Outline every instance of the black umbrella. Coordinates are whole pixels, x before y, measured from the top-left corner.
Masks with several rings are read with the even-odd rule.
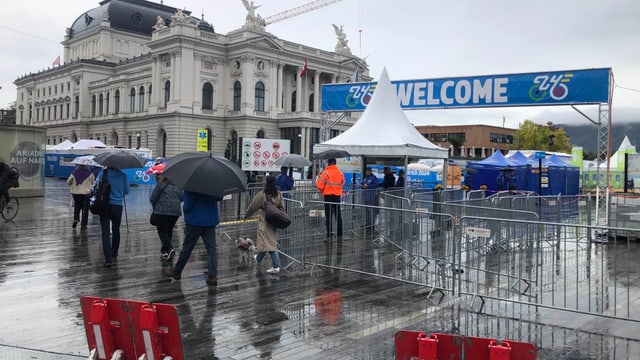
[[[124,151],[116,151],[114,152],[108,152],[97,155],[94,159],[95,162],[102,165],[106,167],[110,167],[119,169],[140,168],[144,167],[146,160],[140,156],[136,154]]]
[[[341,150],[327,150],[313,155],[313,159],[316,160],[323,160],[332,159],[343,158],[351,156],[347,151]]]
[[[247,191],[246,188],[247,179],[245,173],[234,163],[225,158],[218,156],[214,156],[209,153],[199,152],[188,152],[179,154],[167,161],[163,174],[167,178],[184,190],[221,197],[229,194]]]

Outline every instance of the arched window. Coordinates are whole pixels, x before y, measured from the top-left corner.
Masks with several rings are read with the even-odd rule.
[[[118,90],[116,90],[114,97],[114,102],[115,100],[114,107],[114,113],[117,114],[119,113],[120,105],[120,91]]]
[[[233,95],[233,111],[240,111],[241,103],[241,93],[242,87],[240,82],[236,81],[234,84]]]
[[[309,107],[308,105],[309,112],[313,112],[314,110],[314,94],[311,94],[309,97]]]
[[[131,88],[130,93],[130,111],[131,113],[135,112],[135,98],[136,92],[135,88]]]
[[[236,131],[232,129],[231,134],[231,139],[228,140],[227,144],[227,148],[225,152],[225,157],[233,162],[237,162],[238,140],[238,135]]]
[[[118,133],[114,131],[111,136],[111,145],[115,145],[114,146],[118,145]]]
[[[265,106],[265,88],[264,84],[260,81],[258,81],[255,86],[255,110],[258,111],[264,112]]]
[[[74,117],[77,118],[79,114],[80,106],[80,100],[79,96],[76,96],[75,99],[75,113]],[[44,110],[43,112],[43,118],[44,116]]]
[[[145,99],[145,90],[143,86],[141,86],[139,90],[139,111],[144,111]]]
[[[167,135],[165,130],[161,128],[160,130],[159,128],[157,139],[159,140],[156,147],[157,149],[157,153],[159,156],[166,157],[166,153]]]
[[[104,102],[104,98],[103,94],[101,94],[99,95],[98,108],[98,112],[99,116],[102,116],[103,114]]]
[[[91,111],[92,117],[95,117],[96,115],[96,96],[94,95],[92,96],[91,107]],[[49,113],[49,119],[50,117],[50,111]]]
[[[296,98],[297,92],[295,91],[293,91],[291,98],[291,112],[295,112],[296,110]]]
[[[262,139],[265,138],[265,134],[264,129],[263,131],[262,129],[257,131],[256,138]]]
[[[165,83],[164,88],[164,106],[166,107],[168,102],[170,101],[170,82],[168,79]],[[166,133],[165,134],[166,136]]]
[[[207,82],[203,85],[202,90],[202,109],[205,110],[213,110],[213,86],[208,82]]]
[[[108,91],[106,94],[105,113],[105,115],[107,115],[109,114],[110,102],[110,94]]]

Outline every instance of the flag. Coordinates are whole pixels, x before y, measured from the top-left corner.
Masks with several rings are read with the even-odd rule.
[[[60,66],[60,56],[58,56],[54,61],[52,65],[55,66]]]
[[[304,64],[302,69],[300,73],[300,77],[302,77],[306,75],[308,68],[307,59],[306,55],[304,59]]]
[[[355,83],[358,82],[359,72],[359,67],[356,67],[355,71],[352,76],[351,79],[351,83]]]

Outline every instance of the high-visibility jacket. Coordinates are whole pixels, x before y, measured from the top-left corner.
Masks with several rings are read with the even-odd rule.
[[[334,195],[341,196],[343,188],[345,181],[344,175],[339,169],[336,165],[328,165],[325,169],[318,177],[316,181],[316,186],[319,191],[324,195]]]

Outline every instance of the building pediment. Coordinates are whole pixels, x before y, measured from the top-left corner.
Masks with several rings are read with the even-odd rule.
[[[263,38],[252,40],[248,43],[254,46],[268,49],[281,51],[285,49],[281,46],[275,41],[274,40],[267,37],[263,37]]]

